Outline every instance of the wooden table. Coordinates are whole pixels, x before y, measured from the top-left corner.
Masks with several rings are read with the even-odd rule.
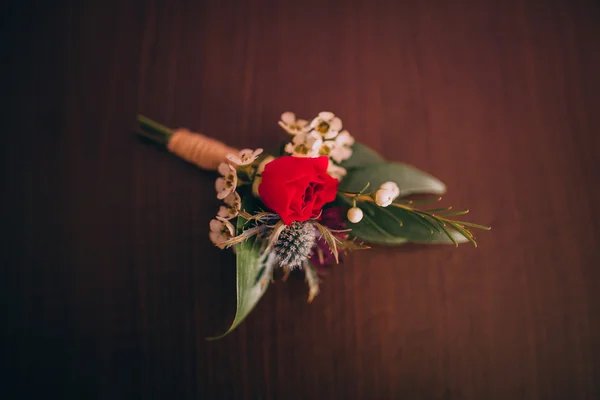
[[[5,109],[2,152],[2,293],[6,309],[2,329],[3,398],[205,399],[596,399],[600,398],[600,155],[600,8],[593,2],[385,2],[151,1],[14,3],[3,19]],[[442,179],[450,188],[443,204],[471,208],[470,220],[494,226],[491,232],[478,234],[480,248],[460,246],[380,248],[351,255],[327,275],[320,296],[309,306],[302,276],[275,283],[242,327],[222,341],[208,342],[203,338],[221,332],[234,316],[234,255],[214,249],[207,237],[208,224],[219,204],[213,193],[213,176],[135,138],[131,132],[138,111],[173,127],[186,126],[240,147],[270,146],[286,137],[276,124],[280,114],[288,109],[309,117],[324,109],[334,111],[357,139],[392,159],[414,164]]]

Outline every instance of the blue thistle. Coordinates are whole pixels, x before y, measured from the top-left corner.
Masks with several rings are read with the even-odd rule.
[[[282,230],[274,246],[274,250],[279,264],[282,267],[290,269],[299,268],[307,261],[311,254],[311,252],[316,240],[316,235],[315,228],[311,222],[296,222]]]

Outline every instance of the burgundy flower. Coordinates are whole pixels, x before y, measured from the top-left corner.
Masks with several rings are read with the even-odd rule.
[[[311,262],[314,266],[320,269],[324,267],[335,263],[335,258],[324,238],[320,237],[317,241],[312,251]],[[346,226],[344,217],[345,209],[340,207],[333,207],[324,209],[319,220],[321,224],[332,230],[345,230]],[[334,236],[341,240],[346,240],[349,235],[345,232],[333,232]]]

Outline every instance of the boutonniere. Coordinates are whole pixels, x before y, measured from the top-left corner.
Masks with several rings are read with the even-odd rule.
[[[430,203],[439,202],[447,187],[436,178],[414,167],[398,162],[388,162],[373,150],[355,141],[348,131],[343,129],[342,120],[330,112],[322,112],[310,121],[296,118],[295,113],[285,112],[278,123],[288,135],[278,154],[267,154],[262,148],[237,150],[207,136],[184,129],[171,129],[140,115],[137,133],[165,146],[171,152],[203,169],[216,171],[219,175],[215,183],[216,197],[223,202],[209,226],[209,239],[221,249],[233,248],[236,254],[237,310],[230,328],[220,338],[235,329],[248,315],[268,288],[276,271],[281,270],[284,281],[293,270],[303,271],[308,287],[308,301],[312,302],[319,292],[320,273],[326,266],[337,263],[343,255],[354,250],[368,249],[370,245],[398,245],[409,242],[430,244],[449,243],[456,245],[466,242],[477,245],[471,227],[489,231],[489,227],[455,219],[469,211],[452,211],[451,207],[432,207]],[[435,197],[412,201],[407,195],[427,194]]]

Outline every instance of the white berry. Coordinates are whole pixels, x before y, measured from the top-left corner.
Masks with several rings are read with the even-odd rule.
[[[376,204],[382,207],[386,207],[390,205],[396,197],[392,191],[385,189],[378,189],[375,194],[375,200]]]
[[[361,221],[363,217],[363,212],[360,208],[356,207],[353,207],[348,210],[347,215],[348,220],[353,223],[357,223]]]
[[[384,189],[390,191],[394,197],[395,198],[399,196],[400,192],[400,190],[398,186],[395,182],[391,181],[387,181],[380,186],[380,189]]]

